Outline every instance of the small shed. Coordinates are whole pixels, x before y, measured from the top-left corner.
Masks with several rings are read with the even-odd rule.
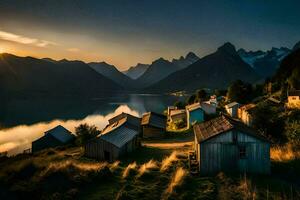
[[[235,102],[231,102],[233,103],[230,103],[226,105],[225,106],[226,111],[230,116],[235,118],[238,117],[238,113],[239,103]]]
[[[268,140],[262,136],[257,134],[255,130],[232,118],[223,116],[221,116],[211,120],[194,126],[195,143],[194,145],[196,156],[199,166],[200,174],[206,175],[207,174],[214,174],[221,171],[230,172],[241,172],[266,174],[270,173],[270,144]]]
[[[195,104],[187,105],[186,107],[187,115],[187,119],[188,127],[189,127],[194,124],[198,122],[203,122],[204,120],[204,112],[202,108],[201,107],[200,103],[193,103]]]
[[[253,121],[253,117],[252,113],[254,109],[256,106],[255,104],[251,103],[252,104],[247,104],[240,107],[239,106],[238,113],[238,118],[245,124],[249,126],[251,126]]]
[[[187,121],[186,120],[187,116],[186,111],[185,109],[175,109],[177,110],[172,110],[170,111],[168,116],[169,120],[169,121],[174,122],[181,120]]]
[[[288,98],[287,107],[290,108],[296,108],[300,109],[300,90],[292,90],[294,91],[289,91],[288,94]]]
[[[204,101],[206,102],[201,102],[201,107],[202,109],[205,113],[210,115],[211,114],[216,114],[216,109],[217,107],[215,103],[211,103],[210,101]]]
[[[110,162],[114,161],[120,157],[137,149],[140,145],[139,135],[139,131],[133,128],[127,120],[127,118],[122,118],[109,125],[95,138],[89,141],[85,146],[85,156],[91,158],[99,160],[104,160]]]
[[[75,138],[73,134],[68,130],[62,126],[60,125],[57,126],[45,132],[44,134],[45,135],[40,138],[32,142],[32,151],[33,153],[47,148],[51,148],[64,145],[69,143]]]
[[[143,115],[141,124],[142,126],[142,132],[143,138],[159,138],[163,137],[166,130],[166,123],[167,119],[166,116],[163,115],[158,113],[152,112],[148,112]]]

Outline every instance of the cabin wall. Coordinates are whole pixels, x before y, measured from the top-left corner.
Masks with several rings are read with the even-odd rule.
[[[187,120],[189,124],[189,127],[195,123],[198,122],[203,122],[204,120],[204,111],[202,109],[198,109],[193,111],[188,111]]]
[[[130,141],[122,147],[121,147],[119,156],[126,155],[128,153],[130,153],[137,149],[140,145],[140,143],[138,142],[140,142],[138,137],[135,137],[134,139]]]
[[[143,126],[143,138],[160,138],[164,136],[165,130],[163,129],[150,126]]]
[[[197,148],[201,158],[198,157],[200,165],[200,174],[212,174],[216,173],[220,171],[233,172],[240,172],[257,173],[266,174],[270,173],[270,144],[266,142],[252,136],[245,134],[241,132],[235,132],[231,131],[219,135],[201,143]],[[246,147],[245,148],[246,153],[245,157],[241,158],[239,148],[242,146]],[[236,133],[236,140],[234,140],[234,136]]]
[[[85,156],[91,158],[93,158],[99,160],[105,160],[105,152],[109,152],[109,158],[107,161],[111,162],[119,158],[120,153],[120,149],[115,146],[112,144],[105,141],[101,139],[96,139],[92,140],[85,145]]]
[[[215,114],[216,112],[216,106],[209,104],[205,103],[201,103],[201,107],[203,111],[207,114]]]
[[[234,107],[226,108],[227,113],[232,117],[237,118],[238,116],[238,106],[232,106]]]

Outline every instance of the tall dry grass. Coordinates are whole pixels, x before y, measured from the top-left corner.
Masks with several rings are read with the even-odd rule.
[[[270,151],[270,156],[272,160],[277,161],[288,161],[296,159],[300,159],[300,152],[295,150],[294,150],[292,145],[288,144],[289,145],[282,146],[272,147]]]
[[[128,164],[128,165],[125,169],[122,175],[122,179],[123,178],[129,177],[128,176],[131,170],[135,170],[137,166],[136,162],[135,162]]]
[[[169,196],[173,193],[175,188],[179,186],[183,183],[184,179],[188,173],[186,170],[181,167],[179,167],[175,172],[172,177],[167,189],[165,191],[163,195],[163,199],[168,199]]]
[[[249,180],[245,174],[243,178],[242,177],[237,188],[237,191],[241,194],[243,199],[250,199],[254,200],[258,198],[257,195],[256,187],[253,187],[252,183],[250,179]]]
[[[169,169],[172,163],[178,160],[177,156],[178,152],[177,151],[173,151],[171,155],[163,159],[161,165],[160,171],[163,172],[164,172]]]
[[[67,170],[71,168],[74,168],[80,171],[99,171],[108,165],[109,164],[105,162],[103,163],[85,163],[73,160],[65,160],[67,161],[51,162],[46,169],[41,172],[41,176],[43,176],[46,174],[50,172],[56,171],[60,171]]]
[[[111,164],[109,168],[111,171],[115,171],[118,167],[120,163],[120,161],[115,161],[115,162]]]
[[[140,167],[138,171],[137,177],[140,177],[145,173],[149,172],[149,170],[152,170],[160,168],[158,167],[158,163],[155,161],[151,159],[151,160],[146,163],[145,163],[142,165]]]

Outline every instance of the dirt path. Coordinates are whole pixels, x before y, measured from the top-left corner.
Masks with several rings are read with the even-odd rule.
[[[163,149],[175,149],[188,148],[188,147],[192,148],[193,142],[191,141],[187,141],[189,142],[156,142],[158,143],[152,142],[148,143],[146,142],[142,144],[143,146],[148,147],[153,147]]]

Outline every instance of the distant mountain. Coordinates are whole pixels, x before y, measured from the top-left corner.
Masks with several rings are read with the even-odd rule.
[[[195,54],[193,52],[189,52],[186,56],[186,57],[181,56],[179,59],[174,59],[173,58],[172,63],[176,65],[181,69],[182,69],[192,64],[198,60],[199,60],[199,57]]]
[[[293,52],[283,59],[280,65],[280,66],[276,72],[276,73],[272,79],[272,82],[276,82],[280,84],[282,86],[287,83],[288,83],[291,88],[299,90],[300,88],[300,49],[297,49],[293,51]]]
[[[42,95],[46,97],[54,95],[55,96],[93,96],[97,97],[107,95],[123,88],[109,79],[98,73],[88,65],[80,61],[71,61],[63,60],[54,62],[30,57],[20,57],[9,54],[0,54],[0,83],[2,91],[10,95]]]
[[[178,70],[180,70],[180,67],[162,58],[158,59],[153,62],[152,63],[144,73],[144,74],[137,79],[136,80],[136,81],[140,87],[146,87],[159,81],[166,77],[172,73]]]
[[[248,51],[248,52],[243,49],[238,49],[238,53],[243,60],[247,63],[261,76],[265,78],[268,77],[272,76],[276,71],[279,66],[282,59],[288,55],[291,51],[290,49],[283,47],[279,48],[273,48],[270,50],[265,52],[263,51]]]
[[[116,67],[105,62],[92,62],[87,64],[99,73],[112,80],[120,85],[121,85],[127,88],[130,88],[134,86],[133,81],[132,79],[122,73],[123,72],[118,71]]]
[[[202,58],[186,68],[179,71],[175,72],[159,82],[154,84],[145,90],[154,92],[161,91],[168,92],[182,90],[189,90],[189,91],[205,87],[208,88],[225,88],[233,81],[238,79],[252,83],[256,81],[260,78],[255,72],[248,64],[243,61],[237,53],[234,46],[229,43],[225,43],[223,46],[219,47],[216,52]]]
[[[149,66],[148,64],[143,64],[139,63],[135,66],[131,67],[127,70],[123,72],[124,74],[133,79],[137,79],[138,78],[147,70]]]
[[[300,50],[300,41],[294,45],[293,50],[294,51],[298,50],[299,48]]]

